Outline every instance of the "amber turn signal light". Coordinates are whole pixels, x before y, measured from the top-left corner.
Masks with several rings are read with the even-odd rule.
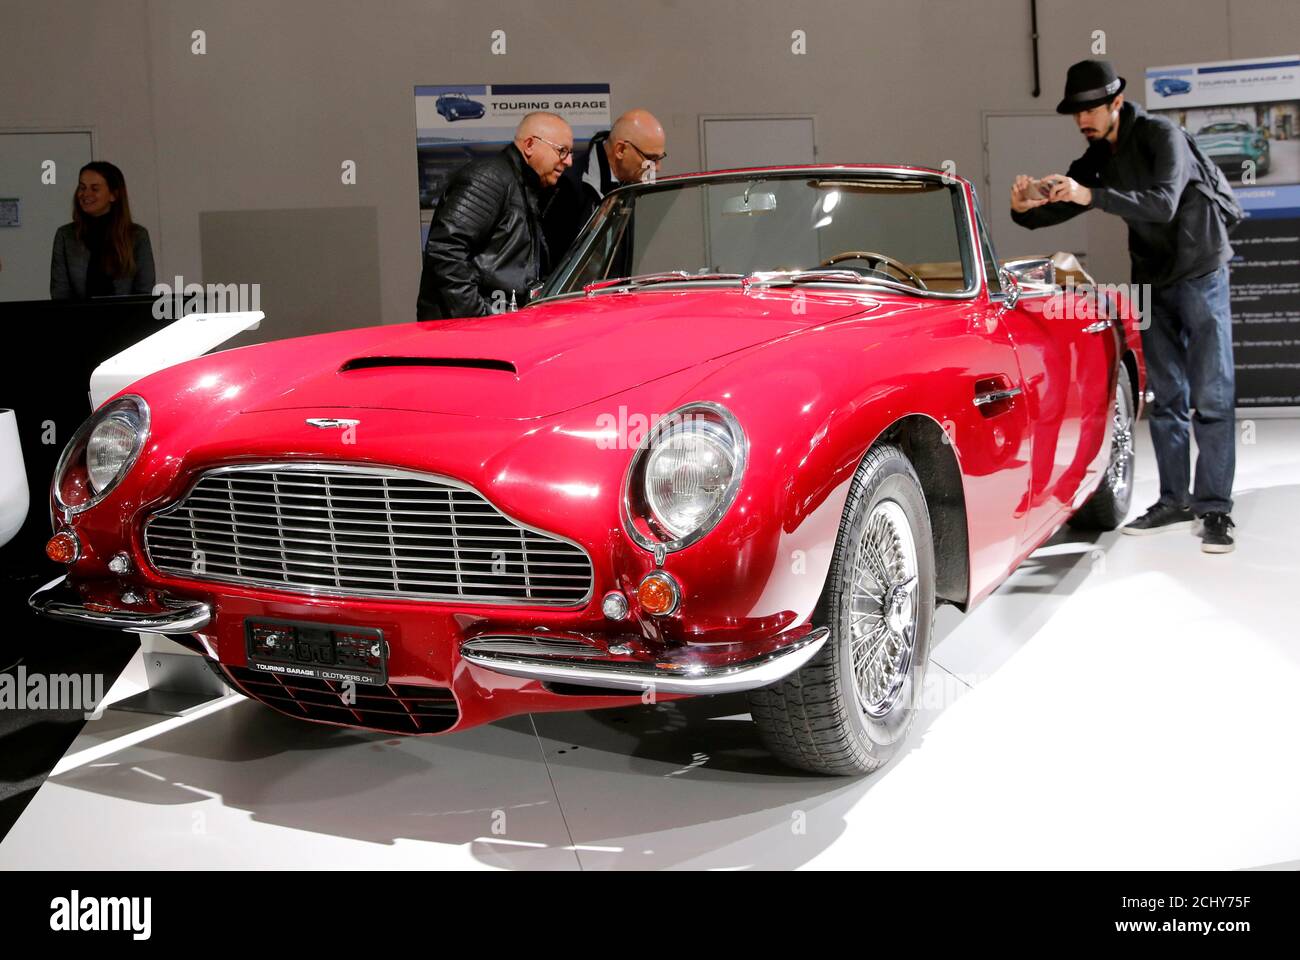
[[[57,533],[47,542],[45,549],[47,555],[52,561],[65,564],[70,564],[76,561],[80,555],[80,546],[75,534],[65,530]]]
[[[637,590],[637,600],[643,610],[650,615],[659,616],[669,615],[677,609],[680,598],[679,588],[675,580],[666,572],[657,570],[650,573],[642,580]]]

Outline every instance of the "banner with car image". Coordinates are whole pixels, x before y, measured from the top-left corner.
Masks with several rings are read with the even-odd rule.
[[[415,87],[421,242],[423,248],[432,214],[451,173],[470,160],[497,152],[512,140],[519,121],[529,112],[548,111],[563,117],[573,129],[575,153],[581,155],[594,134],[610,128],[610,84],[461,84],[457,85],[420,85]]]
[[[1226,173],[1247,215],[1230,235],[1235,254],[1231,267],[1233,333],[1238,407],[1300,406],[1300,55],[1289,56],[1148,68],[1146,72],[1146,105],[1150,111],[1163,114],[1189,132],[1200,149]]]

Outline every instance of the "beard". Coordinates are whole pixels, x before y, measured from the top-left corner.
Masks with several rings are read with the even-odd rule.
[[[1081,127],[1080,131],[1085,137],[1089,141],[1099,140],[1108,137],[1115,123],[1108,116],[1104,129],[1100,129],[1097,127]]]

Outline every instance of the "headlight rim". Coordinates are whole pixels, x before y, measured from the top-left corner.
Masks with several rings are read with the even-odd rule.
[[[632,457],[625,473],[620,504],[621,518],[625,532],[636,544],[649,551],[677,552],[698,542],[715,528],[735,502],[749,459],[749,441],[737,417],[722,404],[712,401],[693,401],[676,408],[656,422],[643,439]],[[644,469],[653,446],[669,431],[691,429],[687,416],[697,412],[704,413],[729,434],[734,468],[724,493],[715,506],[695,529],[686,535],[671,539],[649,536],[636,526],[635,518],[639,515],[632,506],[633,483],[644,482]]]
[[[98,505],[116,489],[122,480],[134,467],[144,448],[150,433],[151,417],[149,406],[142,396],[134,394],[125,394],[105,403],[80,426],[60,455],[54,474],[51,489],[54,507],[66,517],[75,516]],[[132,451],[115,477],[104,489],[91,495],[85,502],[75,505],[65,503],[60,494],[62,482],[75,455],[85,456],[90,434],[105,420],[125,410],[131,410],[137,420],[137,439]]]

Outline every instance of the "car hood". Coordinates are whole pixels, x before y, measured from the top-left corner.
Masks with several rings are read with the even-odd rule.
[[[520,311],[476,319],[424,322],[349,331],[304,339],[291,369],[276,370],[273,393],[263,392],[244,412],[299,409],[372,408],[517,419],[544,417],[608,397],[639,385],[821,323],[878,309],[879,302],[862,295],[801,294],[788,289],[744,292],[739,290],[639,291],[541,303]]]

